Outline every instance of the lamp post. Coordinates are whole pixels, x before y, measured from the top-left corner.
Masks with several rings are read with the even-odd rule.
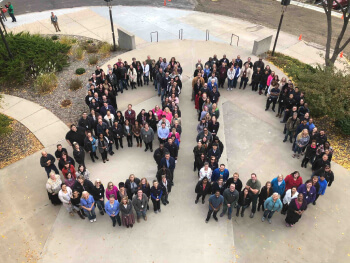
[[[287,7],[290,3],[290,0],[282,0],[281,2],[282,8],[282,12],[278,28],[274,44],[272,52],[272,56],[274,56],[275,50],[277,43],[278,38],[284,16],[284,12],[285,12]]]
[[[116,51],[116,46],[115,37],[114,28],[112,14],[112,0],[104,0],[107,4],[108,8],[109,6],[109,11],[111,26],[112,31],[113,45],[113,50]]]

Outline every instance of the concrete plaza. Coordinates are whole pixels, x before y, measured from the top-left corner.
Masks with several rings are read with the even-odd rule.
[[[77,217],[71,218],[65,209],[50,205],[45,189],[46,174],[39,165],[40,151],[5,168],[0,171],[0,198],[1,202],[0,219],[0,262],[38,261],[43,262],[95,262],[124,260],[130,262],[334,262],[348,262],[350,254],[350,233],[347,221],[350,215],[347,203],[350,196],[347,188],[349,171],[334,163],[331,167],[335,174],[335,182],[318,201],[316,206],[309,206],[299,223],[292,229],[284,227],[284,217],[279,214],[274,215],[272,224],[260,222],[261,212],[252,219],[247,216],[232,219],[220,218],[218,223],[212,220],[206,225],[204,221],[208,207],[208,201],[203,205],[194,203],[197,175],[192,169],[193,156],[192,152],[195,142],[197,120],[194,105],[190,100],[192,75],[198,58],[204,61],[215,52],[220,59],[224,53],[230,58],[240,54],[244,62],[251,53],[244,47],[233,47],[226,43],[191,40],[170,40],[157,43],[141,43],[136,50],[121,55],[123,60],[131,61],[132,56],[142,60],[149,54],[152,58],[174,56],[183,66],[183,91],[180,97],[183,132],[175,176],[175,185],[169,199],[170,204],[162,209],[162,213],[154,215],[151,204],[147,222],[137,223],[132,230],[121,227],[113,228],[107,215],[97,215],[97,222],[92,224]],[[262,184],[280,174],[286,175],[298,169],[305,181],[311,174],[310,169],[299,168],[301,160],[292,159],[290,144],[283,144],[282,124],[272,111],[264,112],[266,97],[257,95],[248,88],[246,90],[222,91],[219,108],[221,113],[219,137],[225,145],[225,151],[221,161],[227,165],[231,175],[238,171],[244,184],[252,172],[256,173]],[[135,147],[125,148],[114,155],[106,165],[99,161],[93,164],[88,159],[87,164],[93,181],[99,177],[105,186],[109,181],[116,183],[123,181],[133,172],[138,178],[145,177],[150,181],[155,178],[156,167],[151,153]],[[37,135],[50,153],[54,153],[56,143],[61,142],[72,153],[64,140],[65,133],[68,129],[59,121],[51,123],[52,117],[45,109],[6,95],[1,111],[18,120],[30,120],[27,126],[35,135],[38,127],[45,132],[43,137]],[[132,103],[137,114],[142,108],[148,110],[161,103],[152,86],[145,86],[136,90],[126,92],[117,99],[122,111],[128,103]],[[18,111],[19,102],[27,112]],[[282,72],[272,66],[279,76],[283,76]],[[115,62],[117,58],[112,58],[103,68],[110,62]],[[258,58],[252,56],[253,62]]]

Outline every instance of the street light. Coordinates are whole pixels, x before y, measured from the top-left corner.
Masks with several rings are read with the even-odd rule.
[[[272,54],[272,56],[274,56],[275,50],[277,43],[278,38],[282,23],[284,15],[284,11],[285,12],[287,7],[290,3],[290,0],[282,0],[281,2],[282,8],[282,12],[278,28],[274,44]]]
[[[116,46],[115,39],[114,28],[112,14],[112,0],[104,0],[107,4],[108,8],[109,6],[109,11],[111,26],[112,31],[113,43],[113,50],[116,51]]]

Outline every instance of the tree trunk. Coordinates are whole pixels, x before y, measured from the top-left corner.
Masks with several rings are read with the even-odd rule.
[[[330,66],[330,54],[332,35],[332,18],[331,14],[332,10],[332,1],[328,0],[327,3],[323,2],[323,7],[326,15],[327,21],[327,39],[326,46],[325,59],[325,63],[326,67]]]

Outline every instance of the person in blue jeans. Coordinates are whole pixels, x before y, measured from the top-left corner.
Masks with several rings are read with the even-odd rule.
[[[40,165],[45,168],[45,170],[49,179],[50,175],[51,170],[52,170],[57,174],[59,174],[59,172],[57,168],[54,163],[55,162],[55,158],[50,154],[49,155],[46,151],[42,151],[42,157],[40,159]]]
[[[235,70],[235,73],[233,81],[233,87],[236,88],[238,79],[239,78],[241,73],[241,69],[237,63]]]
[[[89,219],[91,223],[96,222],[95,205],[94,207],[95,202],[94,198],[86,191],[83,191],[82,193],[82,197],[80,201],[81,206],[85,214]]]
[[[269,224],[273,223],[272,222],[271,219],[274,213],[277,212],[281,211],[282,207],[283,207],[282,203],[280,199],[280,195],[278,193],[274,193],[271,197],[267,198],[265,202],[264,201],[264,206],[265,210],[262,218],[262,222],[264,222],[267,216]]]
[[[105,210],[106,212],[110,217],[113,223],[113,227],[115,227],[117,222],[118,222],[118,225],[121,226],[121,220],[119,214],[120,209],[119,206],[120,205],[118,201],[116,199],[115,201],[115,196],[116,195],[112,194],[109,196],[109,200],[106,202],[105,206]]]

